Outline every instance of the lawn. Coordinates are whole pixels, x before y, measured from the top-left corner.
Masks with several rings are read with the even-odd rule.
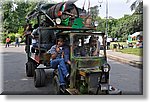
[[[117,51],[124,53],[137,55],[138,56],[142,56],[143,55],[142,51],[143,53],[143,49],[141,48],[127,48],[123,49],[118,49]]]
[[[142,56],[143,52],[142,54],[143,49],[141,48],[128,48],[128,46],[126,42],[112,42],[111,41],[110,48],[111,49],[113,50],[113,45],[116,44],[118,45],[118,43],[121,45],[122,45],[126,48],[122,49],[117,49],[116,51],[128,54],[132,54],[140,56]]]

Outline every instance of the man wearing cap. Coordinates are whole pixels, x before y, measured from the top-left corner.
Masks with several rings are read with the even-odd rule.
[[[71,65],[71,63],[69,59],[69,49],[68,47],[64,45],[64,39],[62,38],[58,38],[57,40],[57,44],[51,47],[51,48],[48,52],[50,55],[51,53],[50,65],[51,63],[52,68],[56,69],[57,68],[58,68],[58,72],[59,76],[60,87],[63,89],[65,89],[66,81],[70,80],[69,79],[69,73],[67,68],[66,63],[70,65]]]

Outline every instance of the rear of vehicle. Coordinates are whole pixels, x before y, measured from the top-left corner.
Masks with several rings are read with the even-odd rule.
[[[43,27],[39,26],[38,30],[38,34],[36,38],[38,41],[37,47],[33,47],[30,43],[27,43],[26,48],[27,58],[26,68],[26,72],[27,76],[32,77],[34,76],[34,83],[35,87],[41,87],[45,85],[46,75],[45,71],[47,70],[45,69],[51,69],[50,64],[50,55],[46,53],[51,47],[53,45],[56,43],[57,36],[61,35],[65,37],[66,38],[65,42],[68,47],[69,47],[70,51],[70,57],[71,65],[70,65],[68,70],[70,73],[70,80],[68,84],[65,92],[62,92],[62,94],[69,94],[73,95],[78,94],[111,94],[113,90],[117,93],[121,92],[121,91],[114,88],[109,85],[109,76],[110,66],[107,62],[106,50],[106,46],[105,41],[106,43],[105,34],[103,33],[94,33],[92,32],[96,30],[94,26],[88,27],[91,25],[85,25],[84,27],[83,20],[79,16],[76,6],[71,4],[71,10],[67,10],[67,12],[62,11],[62,15],[59,16],[57,14],[61,13],[59,12],[65,3],[60,3],[56,5],[55,5],[46,6],[45,5],[41,7],[40,6],[41,10],[40,12],[38,11],[31,15],[33,16],[37,15],[36,16],[38,19],[38,23],[40,23],[42,17],[47,18],[51,21],[46,23],[51,24],[47,27]],[[59,80],[58,71],[54,69],[53,74],[53,82],[56,93],[56,94],[60,94]],[[54,15],[51,15],[52,10],[55,11]],[[29,42],[30,36],[26,38]],[[55,9],[53,9],[57,7],[59,8]],[[58,16],[58,20],[56,17]],[[31,17],[30,15],[29,18]]]

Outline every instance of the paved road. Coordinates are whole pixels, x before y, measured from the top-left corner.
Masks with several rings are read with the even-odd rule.
[[[3,75],[4,80],[4,90],[3,94],[54,94],[52,89],[51,84],[49,84],[45,87],[40,88],[36,88],[34,87],[33,78],[27,77],[26,78],[25,69],[26,58],[24,50],[24,46],[20,46],[22,47],[16,47],[4,48],[2,53],[3,57],[4,64],[3,65],[3,70],[4,74]],[[50,80],[49,83],[51,83]]]
[[[25,65],[26,59],[24,50],[24,46],[20,46],[22,47],[16,47],[4,48],[4,46],[2,52],[1,50],[1,54],[3,57],[3,76],[4,82],[3,80],[4,89],[3,87],[4,91],[3,94],[54,94],[53,86],[52,85],[52,81],[49,80],[47,83],[46,87],[39,88],[35,88],[33,82],[33,78],[26,77],[25,72]],[[123,92],[123,94],[141,94],[142,92],[142,69],[140,69],[116,62],[112,60],[109,60],[109,62],[112,67],[112,69],[110,73],[110,84],[122,90]]]
[[[111,84],[116,87],[120,89],[121,91],[122,89],[123,94],[142,94],[143,90],[143,85],[142,87],[143,79],[142,81],[143,77],[143,73],[142,69],[135,67],[133,67],[127,64],[122,64],[122,63],[111,60],[110,60],[107,62],[111,65],[112,69],[111,67],[110,78],[110,84]]]

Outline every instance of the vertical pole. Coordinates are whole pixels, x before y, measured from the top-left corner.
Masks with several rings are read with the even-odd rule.
[[[102,42],[104,46],[104,57],[107,63],[107,59],[106,50],[106,39],[105,35],[102,35],[103,42]]]
[[[108,0],[106,0],[106,28],[105,32],[106,36],[106,44],[108,50],[107,40],[108,38]]]
[[[108,33],[108,0],[106,0],[106,39],[107,41]]]

